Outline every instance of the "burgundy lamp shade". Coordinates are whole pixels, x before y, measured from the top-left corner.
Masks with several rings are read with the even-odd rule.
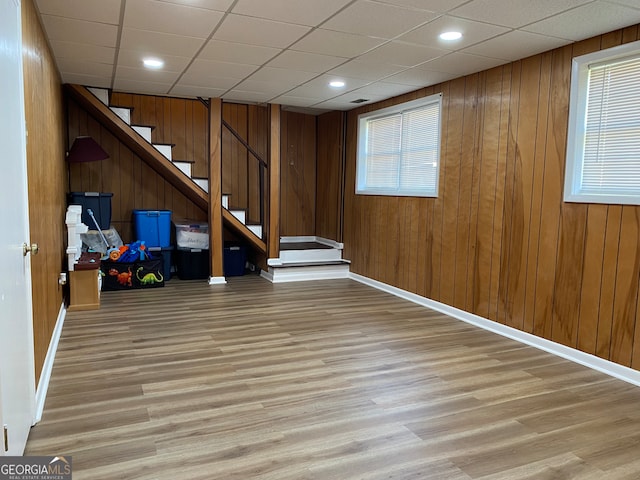
[[[67,161],[71,163],[76,163],[98,161],[106,159],[110,157],[93,138],[89,136],[80,136],[75,139],[71,148],[67,156]]]

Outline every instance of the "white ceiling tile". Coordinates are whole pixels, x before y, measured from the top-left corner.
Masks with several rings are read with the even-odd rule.
[[[277,99],[285,108],[321,112],[326,108],[349,110],[357,106],[348,102],[355,96],[370,97],[372,101],[486,69],[588,37],[640,22],[640,0],[249,0],[35,0],[63,81],[110,88],[113,81],[115,88],[133,93],[167,94],[173,86],[172,95],[214,97],[254,103]],[[161,57],[166,66],[158,72],[140,68],[141,55]],[[442,43],[437,37],[441,30],[454,28],[463,32],[463,39],[456,43]],[[345,80],[347,87],[333,90],[327,83],[335,79]],[[113,61],[119,61],[113,78]]]
[[[244,64],[253,65],[262,65],[283,50],[279,48],[265,47],[261,46],[215,40],[210,40],[201,51],[198,57],[202,59]]]
[[[640,9],[640,0],[605,0],[609,3],[623,5],[634,8],[639,9]]]
[[[404,35],[397,39],[401,41],[441,48],[447,50],[458,50],[471,45],[509,31],[508,28],[445,15]],[[446,41],[439,38],[440,34],[448,31],[458,31],[462,33],[462,38],[456,41]]]
[[[182,5],[207,9],[220,11],[225,12],[232,5],[234,0],[159,0],[166,3]]]
[[[191,97],[214,98],[219,98],[225,93],[227,89],[219,89],[179,83],[174,87],[173,87],[169,93],[171,95],[184,96]]]
[[[150,82],[151,81],[142,81],[131,79],[116,78],[113,88],[116,91],[131,93],[162,95],[166,95],[171,87],[171,84]]]
[[[343,99],[339,101],[333,100],[328,100],[314,105],[315,108],[325,109],[330,111],[334,110],[343,111],[347,111],[369,103],[373,103],[373,101],[355,104]]]
[[[356,78],[342,76],[337,79],[335,75],[325,74],[315,78],[287,93],[287,95],[303,97],[310,97],[326,99],[335,97],[340,95],[347,91],[359,88],[369,83],[369,81]],[[345,87],[341,88],[334,88],[329,86],[329,82],[338,79],[345,81]]]
[[[593,1],[591,0],[474,0],[451,11],[452,15],[514,28],[520,27],[575,7]]]
[[[231,14],[226,17],[215,34],[213,38],[219,40],[271,47],[281,48],[285,48],[299,39],[309,31],[310,27],[278,22],[245,16],[235,15]]]
[[[352,0],[269,0],[268,2],[263,0],[239,0],[233,9],[233,13],[285,22],[311,26],[317,26],[332,15],[349,3]]]
[[[412,91],[416,89],[414,85],[404,85],[396,83],[382,82],[377,82],[349,92],[348,96],[358,98],[377,98],[381,99],[388,98]]]
[[[124,28],[122,34],[120,48],[127,50],[140,52],[146,55],[157,56],[170,55],[179,57],[182,56],[193,56],[198,51],[204,41],[198,38],[168,34],[128,28]]]
[[[51,15],[108,24],[118,25],[119,21],[120,13],[121,0],[37,0],[37,7],[41,14]]]
[[[302,107],[309,107],[313,105],[322,101],[323,100],[319,98],[305,97],[300,97],[289,95],[284,95],[272,99],[273,103],[291,106]]]
[[[247,80],[242,82],[233,88],[233,91],[243,91],[258,92],[271,99],[278,96],[291,89],[294,85],[279,85],[275,83],[258,81]]]
[[[222,12],[168,3],[155,0],[129,0],[126,4],[124,19],[124,26],[143,30],[202,38],[208,38],[211,33],[223,16]]]
[[[206,88],[220,90],[224,92],[237,85],[242,80],[238,78],[231,78],[219,76],[217,75],[205,76],[201,74],[194,74],[187,72],[179,79],[178,85],[189,85],[201,88]]]
[[[358,60],[352,60],[345,64],[330,70],[329,74],[342,75],[349,77],[359,78],[374,81],[396,73],[405,69],[405,67],[398,66],[390,64],[378,63],[369,63]]]
[[[71,73],[76,73],[102,77],[110,77],[113,72],[113,65],[111,64],[84,61],[73,58],[58,58],[58,67],[61,71]]]
[[[61,58],[67,57],[85,61],[92,61],[100,63],[113,63],[116,49],[112,47],[101,46],[61,41],[52,41],[51,44],[53,51],[56,57]]]
[[[179,73],[175,72],[171,72],[141,68],[133,68],[121,66],[116,67],[116,74],[115,76],[116,80],[133,80],[143,82],[147,81],[153,83],[173,84],[178,79]]]
[[[101,88],[111,88],[111,75],[107,76],[94,76],[86,74],[67,73],[63,72],[61,74],[63,83],[68,83],[89,86]]]
[[[268,67],[284,68],[309,72],[322,73],[347,61],[345,58],[290,50],[287,50],[268,63]]]
[[[81,43],[100,46],[115,47],[117,42],[118,27],[114,25],[78,20],[58,16],[42,15],[43,23],[46,29],[47,35],[50,40],[65,41],[76,43]]]
[[[426,10],[439,13],[445,13],[464,3],[468,2],[468,0],[376,0],[380,3],[383,3],[400,6]]]
[[[389,64],[407,67],[411,67],[446,54],[450,51],[440,49],[417,45],[396,41],[392,41],[360,56],[358,60],[370,63],[378,63]]]
[[[597,1],[533,24],[523,28],[523,30],[577,41],[596,35],[603,29],[609,31],[635,24],[640,22],[640,10],[634,9],[620,5]],[[591,22],[593,18],[598,18],[597,26]]]
[[[412,68],[388,77],[384,79],[387,82],[398,83],[404,85],[410,85],[415,88],[433,85],[455,78],[456,74],[434,71],[426,70],[418,68]]]
[[[233,63],[197,59],[189,66],[184,75],[198,76],[202,76],[203,78],[220,76],[226,78],[234,78],[240,80],[245,78],[255,72],[258,67],[254,65],[248,65]]]
[[[305,82],[316,76],[316,73],[310,72],[287,69],[268,67],[264,67],[252,74],[250,78],[257,81],[272,82],[276,83],[281,82],[284,84],[290,84],[292,83],[297,85]]]
[[[294,50],[322,54],[352,58],[357,56],[382,44],[385,40],[372,38],[360,35],[351,34],[321,29],[316,29],[296,43],[290,48]]]
[[[437,17],[437,14],[428,11],[412,9],[372,2],[367,0],[360,0],[350,6],[322,25],[324,29],[334,30],[349,33],[388,39],[391,39]]]
[[[568,44],[568,40],[561,39],[518,30],[515,30],[462,50],[463,53],[468,53],[485,56],[491,56],[513,61],[556,48]]]
[[[505,60],[456,52],[455,52],[420,65],[415,68],[426,70],[454,74],[460,76],[478,72],[479,71],[492,68],[507,62]]]
[[[143,68],[143,58],[147,56],[141,53],[141,52],[123,49],[121,49],[118,56],[118,65],[121,66],[133,68]],[[182,57],[167,55],[162,55],[162,60],[164,61],[164,65],[161,70],[173,72],[182,72],[191,61],[191,57]]]
[[[242,103],[265,103],[272,99],[272,95],[262,92],[247,91],[237,90],[233,90],[226,93],[221,97],[227,101]]]

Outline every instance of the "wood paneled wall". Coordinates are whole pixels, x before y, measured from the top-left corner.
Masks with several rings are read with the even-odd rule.
[[[281,202],[280,236],[302,236],[315,235],[316,215],[316,116],[299,113],[282,111],[281,120]]]
[[[344,158],[343,154],[344,146],[343,136],[345,113],[336,111],[321,115],[317,119],[317,132],[318,137],[317,150],[316,209],[316,235],[341,242],[342,238],[342,224],[344,177]]]
[[[172,210],[172,218],[186,218],[206,221],[208,214],[199,208],[159,175],[122,143],[107,129],[102,126],[74,101],[68,99],[68,133],[70,145],[77,136],[88,135],[93,137],[111,157],[105,161],[69,165],[70,177],[70,190],[75,192],[92,191],[113,193],[111,223],[119,232],[124,242],[135,241],[132,223],[132,209]]]
[[[640,369],[639,279],[640,271],[640,207],[632,206],[565,203],[562,199],[572,57],[639,39],[637,26],[594,38],[350,112],[347,124],[347,171],[345,193],[345,257],[352,260],[352,271],[418,294],[635,369]],[[355,195],[356,118],[359,113],[438,92],[443,92],[443,117],[440,189],[437,199],[380,197]]]
[[[40,376],[55,324],[64,298],[63,289],[58,283],[59,273],[65,269],[66,232],[65,221],[66,201],[65,196],[67,180],[65,160],[66,145],[65,140],[63,98],[60,78],[32,0],[22,0],[23,63],[25,98],[26,129],[28,133],[27,152],[27,164],[29,207],[29,221],[31,242],[39,244],[40,254],[31,256],[34,338],[36,382]]]

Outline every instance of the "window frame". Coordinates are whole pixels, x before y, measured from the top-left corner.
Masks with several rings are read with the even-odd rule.
[[[589,81],[589,68],[593,65],[600,65],[615,62],[625,58],[640,57],[640,40],[573,58],[572,64],[566,160],[563,198],[565,202],[609,204],[619,204],[640,205],[640,195],[627,193],[595,193],[590,191],[586,192],[582,190],[582,179],[584,159]]]
[[[357,122],[356,182],[355,191],[357,195],[402,196],[414,197],[437,198],[439,190],[439,179],[441,166],[442,96],[442,92],[410,101],[358,115]],[[398,187],[397,189],[366,187],[367,149],[367,125],[369,121],[390,117],[396,115],[403,115],[408,112],[436,104],[438,108],[437,131],[437,143],[436,150],[437,166],[435,174],[435,185],[433,190],[420,190]]]

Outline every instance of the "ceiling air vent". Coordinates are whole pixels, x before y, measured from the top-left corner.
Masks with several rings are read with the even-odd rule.
[[[360,98],[355,100],[354,100],[349,103],[352,103],[356,104],[363,103],[369,101],[369,99]]]

